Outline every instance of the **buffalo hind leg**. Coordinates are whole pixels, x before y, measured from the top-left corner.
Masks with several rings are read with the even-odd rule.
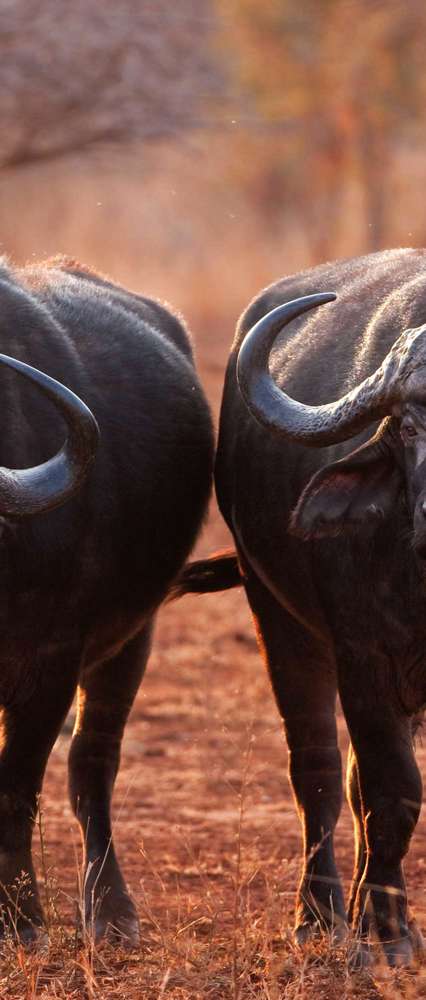
[[[80,679],[77,715],[69,759],[69,783],[71,804],[81,828],[84,848],[84,918],[86,927],[97,942],[103,938],[116,939],[129,946],[137,946],[139,942],[139,922],[134,904],[130,897],[118,863],[113,842],[110,809],[113,789],[119,765],[121,743],[125,725],[144,672],[150,649],[151,626],[149,626],[125,645],[113,659],[84,669]]]
[[[402,863],[418,818],[422,795],[421,777],[414,756],[410,719],[388,705],[373,692],[368,698],[368,684],[358,675],[347,672],[340,685],[342,702],[350,733],[357,766],[364,834],[366,843],[365,866],[352,900],[352,924],[360,935],[363,952],[368,958],[370,945],[379,940],[390,964],[408,964],[418,943],[411,932]],[[353,687],[353,676],[357,676],[356,691]]]
[[[283,608],[259,581],[250,576],[245,583],[261,646],[264,650],[278,707],[283,719],[289,752],[289,773],[303,831],[304,865],[297,897],[295,939],[302,943],[316,930],[331,930],[337,938],[346,933],[346,917],[343,894],[334,859],[333,836],[342,803],[342,781],[340,752],[338,748],[335,714],[336,676],[321,644]]]
[[[49,755],[71,703],[76,688],[80,661],[80,651],[64,651],[61,656],[34,668],[39,680],[30,697],[3,708],[2,727],[2,745],[0,760],[0,936],[10,933],[25,944],[34,944],[41,936],[44,919],[31,856],[31,842],[45,768]]]

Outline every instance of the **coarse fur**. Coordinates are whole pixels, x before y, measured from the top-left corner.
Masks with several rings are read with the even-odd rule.
[[[0,350],[47,372],[82,397],[95,415],[102,435],[93,467],[78,495],[58,509],[23,520],[2,520],[0,543],[0,702],[3,707],[3,744],[0,759],[0,884],[5,931],[11,922],[23,941],[33,941],[44,922],[30,855],[32,826],[47,758],[79,684],[78,713],[70,754],[70,795],[85,841],[86,885],[86,921],[92,920],[95,937],[115,933],[134,945],[138,939],[138,919],[118,866],[111,837],[110,800],[118,765],[122,733],[148,657],[154,614],[177,576],[195,540],[209,497],[213,458],[213,434],[209,410],[195,371],[191,345],[184,324],[162,305],[113,284],[75,262],[60,258],[42,264],[14,269],[4,260],[0,269]],[[45,461],[59,448],[65,436],[65,426],[52,406],[30,385],[8,370],[0,369],[1,420],[0,465],[19,469]],[[17,885],[23,871],[31,876],[30,892],[19,893]]]
[[[255,323],[278,305],[308,294],[335,291],[338,301],[307,313],[281,331],[272,349],[269,368],[277,385],[298,401],[316,405],[335,401],[375,372],[402,331],[426,323],[426,251],[403,249],[325,265],[276,282],[255,298],[239,322],[226,373],[216,466],[216,486],[220,508],[235,538],[240,569],[285,728],[290,754],[290,774],[304,837],[304,867],[297,898],[296,937],[301,942],[319,925],[343,933],[348,916],[333,855],[333,832],[341,807],[341,765],[335,725],[335,699],[339,693],[352,741],[347,783],[356,836],[356,862],[349,904],[349,920],[361,936],[360,956],[369,957],[371,941],[380,940],[390,963],[409,962],[421,939],[409,917],[401,863],[419,814],[423,788],[412,749],[412,723],[426,702],[425,470],[426,369],[417,371],[414,396],[408,379],[405,402],[378,429],[375,423],[347,442],[319,448],[292,442],[259,424],[245,406],[236,381],[236,360],[241,342]],[[406,420],[416,423],[418,455],[404,428]]]

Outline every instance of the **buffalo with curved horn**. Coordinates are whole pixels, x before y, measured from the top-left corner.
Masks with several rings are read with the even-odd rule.
[[[359,954],[369,958],[371,941],[380,941],[390,963],[409,963],[422,938],[408,914],[402,863],[421,808],[422,786],[413,751],[413,733],[426,699],[426,251],[396,250],[315,268],[275,283],[252,302],[239,323],[226,374],[216,467],[216,486],[220,507],[234,536],[238,554],[190,565],[181,578],[179,592],[213,590],[215,573],[218,587],[244,583],[288,740],[290,775],[303,832],[304,866],[297,897],[296,936],[301,943],[318,927],[344,933],[348,920],[360,934]],[[346,785],[354,819],[356,850],[354,875],[347,911],[334,859],[333,836],[342,800],[341,764],[335,721],[335,694],[339,693],[351,739]]]
[[[147,662],[156,610],[177,576],[196,537],[209,497],[213,456],[213,437],[209,410],[195,372],[190,341],[183,324],[161,304],[122,289],[72,261],[61,259],[17,270],[0,262],[0,346],[14,357],[0,356],[1,439],[0,444],[0,702],[2,709],[2,742],[0,756],[0,934],[11,932],[28,944],[43,936],[44,919],[31,856],[31,838],[46,762],[77,688],[77,715],[69,759],[70,798],[81,828],[84,848],[84,922],[98,941],[104,934],[135,946],[139,939],[137,912],[121,874],[112,837],[110,806],[125,723]]]

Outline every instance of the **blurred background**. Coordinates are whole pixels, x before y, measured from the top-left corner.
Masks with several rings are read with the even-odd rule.
[[[353,255],[395,245],[423,245],[426,240],[423,195],[426,179],[424,131],[426,87],[425,57],[426,7],[421,0],[206,0],[101,0],[77,0],[63,5],[54,0],[3,0],[0,15],[0,250],[19,262],[64,252],[98,268],[132,288],[168,300],[186,316],[202,356],[202,365],[217,373],[217,392],[237,317],[254,293],[277,277],[330,258]]]

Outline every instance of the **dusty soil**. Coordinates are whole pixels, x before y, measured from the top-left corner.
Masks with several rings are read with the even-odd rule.
[[[18,970],[9,965],[0,997],[25,996],[216,998],[302,996],[397,996],[387,979],[348,983],[345,963],[317,952],[308,965],[296,954],[289,936],[301,846],[299,828],[286,771],[286,748],[266,672],[257,649],[244,593],[238,591],[204,597],[188,597],[163,609],[159,615],[154,650],[127,728],[114,801],[115,837],[123,867],[142,919],[143,947],[140,955],[96,957],[92,967],[73,944],[73,923],[78,897],[79,840],[66,795],[66,761],[69,744],[69,724],[62,734],[51,756],[43,794],[43,824],[48,866],[47,891],[56,902],[63,947],[58,943],[44,964],[26,965],[22,955]],[[425,931],[426,927],[426,837],[420,821],[406,866],[410,897]],[[349,809],[345,804],[338,829],[336,853],[346,887],[349,883],[352,865],[352,827]],[[215,345],[214,360],[206,342],[199,365],[213,405],[217,409],[222,372]],[[228,543],[229,538],[215,508],[196,551],[203,554]],[[347,748],[343,719],[340,726],[342,748]],[[419,746],[420,764],[425,764],[426,751]],[[423,983],[418,978],[415,995],[422,995]]]

